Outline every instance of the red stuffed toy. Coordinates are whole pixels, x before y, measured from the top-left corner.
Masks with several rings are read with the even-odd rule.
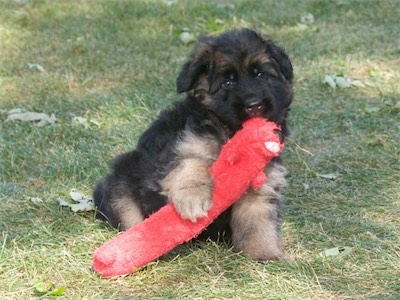
[[[260,118],[253,118],[243,123],[243,129],[239,130],[223,147],[219,156],[211,168],[211,173],[214,178],[213,205],[206,217],[199,219],[195,222],[182,218],[176,210],[172,202],[162,208],[140,223],[132,227],[103,245],[95,253],[93,259],[93,269],[105,278],[129,274],[141,267],[165,254],[177,246],[188,241],[197,236],[221,214],[243,195],[251,185],[255,190],[262,186],[266,179],[264,168],[272,159],[280,154],[284,147],[277,132],[281,129],[275,124]]]

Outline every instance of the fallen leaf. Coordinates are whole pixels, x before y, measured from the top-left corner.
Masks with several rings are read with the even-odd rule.
[[[387,143],[388,135],[384,134],[368,134],[364,139],[368,146],[369,145],[386,147],[387,145]]]
[[[301,20],[301,23],[309,25],[309,24],[313,24],[315,20],[314,16],[310,13],[305,14],[307,15],[302,16],[300,20]]]
[[[179,35],[179,37],[182,43],[186,44],[185,45],[195,41],[195,37],[193,33],[185,31],[183,32]]]
[[[70,204],[69,206],[73,212],[84,211],[89,211],[94,210],[94,204],[92,199],[82,199],[84,200],[80,200],[79,203],[75,204]]]
[[[28,112],[17,113],[11,112],[13,113],[9,113],[8,118],[7,116],[6,122],[13,121],[18,121],[35,122],[40,121],[36,124],[39,126],[43,126],[47,124],[54,124],[57,120],[54,114],[48,115],[44,113]]]
[[[23,109],[21,108],[15,108],[8,111],[9,116],[11,114],[22,113],[23,111]]]
[[[318,256],[324,258],[331,258],[336,260],[340,260],[347,256],[351,253],[351,248],[349,247],[336,247],[328,249],[327,249],[319,253]]]
[[[352,83],[352,80],[346,76],[336,76],[335,79],[336,83],[339,88],[347,88],[351,87]]]
[[[30,197],[29,199],[32,203],[39,204],[37,203],[42,203],[43,201],[41,198],[37,197]]]
[[[35,287],[36,291],[43,294],[43,293],[47,293],[54,285],[53,283],[39,281],[35,283]]]
[[[58,198],[59,205],[62,206],[70,206],[70,203],[66,202],[63,198]]]
[[[336,83],[339,88],[347,88],[351,87],[351,79],[347,78],[349,77],[342,76],[344,77],[338,76],[337,77],[336,75],[335,80]]]
[[[88,126],[87,118],[81,117],[73,117],[71,123],[73,126],[77,126],[81,125],[85,127],[86,129]]]
[[[45,72],[45,69],[40,64],[32,63],[28,63],[29,70],[30,69],[35,69],[40,72]]]
[[[9,114],[6,120],[7,121],[39,121],[48,118],[49,116],[43,113],[27,112],[23,113],[15,113]]]
[[[312,170],[306,163],[304,160],[303,162],[306,168],[312,177],[318,177],[331,180],[334,180],[341,176],[342,175],[338,173],[334,173],[322,174]]]
[[[60,288],[56,288],[49,292],[50,295],[53,296],[63,296],[65,294],[66,288],[64,287],[58,287]]]
[[[55,287],[55,284],[48,282],[38,281],[40,282],[36,282],[34,287],[35,287],[36,292],[43,295],[58,296],[63,296],[66,290],[66,288],[64,287]]]
[[[76,201],[80,201],[80,200],[84,199],[84,195],[83,194],[79,192],[74,189],[72,189],[69,194],[72,200]]]
[[[74,189],[69,194],[72,200],[78,203],[70,203],[66,201],[62,198],[58,198],[59,205],[62,206],[70,207],[73,212],[84,211],[90,211],[95,209],[94,204],[92,199],[79,192]]]
[[[329,85],[331,88],[335,89],[336,87],[336,82],[334,76],[330,75],[326,75],[324,79],[324,83]]]
[[[332,180],[338,179],[336,178],[340,177],[340,174],[338,173],[322,174],[316,173],[316,176],[322,178]]]
[[[342,89],[346,88],[350,88],[351,86],[360,87],[365,87],[365,86],[361,81],[357,80],[353,80],[347,76],[344,75],[340,73],[339,73],[335,75],[326,75],[324,78],[323,83],[329,85],[331,88],[336,89],[337,87]]]

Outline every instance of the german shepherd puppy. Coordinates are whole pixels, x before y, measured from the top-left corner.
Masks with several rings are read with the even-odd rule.
[[[142,135],[135,149],[116,158],[110,174],[97,184],[94,194],[98,217],[108,221],[112,226],[125,230],[140,222],[169,202],[173,202],[182,217],[193,221],[206,215],[212,204],[213,179],[209,171],[221,148],[234,133],[241,128],[243,122],[254,116],[263,117],[282,126],[282,139],[288,134],[286,121],[293,95],[292,85],[293,73],[292,65],[284,50],[269,39],[248,28],[226,32],[219,36],[211,36],[201,39],[183,68],[177,79],[177,93],[187,93],[184,99],[175,103],[172,108],[163,112]],[[222,234],[231,239],[235,248],[252,258],[258,260],[276,259],[284,256],[280,236],[280,226],[281,220],[280,207],[282,199],[279,190],[287,184],[284,176],[286,172],[279,158],[273,160],[266,168],[267,181],[259,190],[249,189],[246,194],[204,231],[200,237],[216,239]]]

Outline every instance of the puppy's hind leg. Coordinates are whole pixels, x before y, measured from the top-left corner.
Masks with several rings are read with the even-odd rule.
[[[114,227],[122,231],[126,230],[131,227],[141,222],[144,218],[143,213],[136,199],[130,194],[126,184],[110,175],[102,182],[98,183],[93,193],[95,204],[97,210],[96,217],[107,221]]]
[[[243,252],[254,260],[269,260],[285,258],[281,243],[280,232],[280,226],[281,218],[279,210],[280,209],[281,197],[277,191],[280,187],[284,186],[286,182],[284,178],[285,169],[281,166],[272,164],[267,169],[267,182],[257,191],[251,188],[248,191],[240,200],[233,205],[231,223],[233,244],[236,249]]]

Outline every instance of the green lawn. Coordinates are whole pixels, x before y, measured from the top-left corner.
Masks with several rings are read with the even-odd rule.
[[[400,299],[400,294],[400,33],[400,1],[339,0],[299,1],[128,1],[88,0],[84,1],[18,0],[0,0],[0,299],[27,299],[56,297],[39,291],[57,291],[60,299]],[[89,195],[96,181],[107,172],[108,165],[114,156],[133,147],[138,137],[160,111],[176,100],[175,79],[193,45],[182,42],[178,34],[185,28],[196,37],[244,25],[269,35],[286,49],[293,62],[295,73],[295,96],[290,119],[292,135],[284,154],[290,185],[285,191],[283,235],[287,251],[296,261],[292,264],[282,262],[256,263],[233,251],[229,245],[212,243],[184,245],[129,277],[104,280],[91,272],[91,256],[95,249],[118,233],[95,219],[93,212],[75,212],[58,204],[58,198],[69,199],[68,193],[74,188]],[[57,120],[53,125],[37,126],[36,122],[6,121],[10,110],[18,108],[30,112],[54,114]],[[323,82],[326,75],[347,76],[353,80],[351,87],[334,89]],[[346,255],[319,257],[320,253],[336,246],[351,251]],[[314,16],[314,22],[303,18],[308,12]],[[41,288],[37,282],[54,286]]]

